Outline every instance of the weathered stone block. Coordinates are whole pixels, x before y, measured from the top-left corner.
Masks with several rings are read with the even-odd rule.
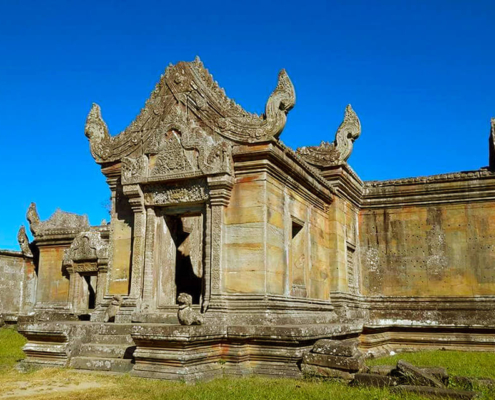
[[[353,357],[361,354],[358,348],[358,341],[354,339],[341,340],[321,339],[316,342],[313,347],[312,351],[313,353],[330,355],[334,356]]]
[[[305,364],[316,365],[329,368],[334,368],[342,370],[351,371],[358,371],[364,367],[364,358],[361,356],[347,357],[335,356],[324,354],[310,353],[306,353],[303,358],[303,363]]]
[[[350,381],[354,378],[354,374],[350,373],[350,372],[337,369],[329,368],[317,365],[302,364],[301,367],[302,371],[305,375],[309,377],[332,378],[348,380]]]
[[[397,386],[399,381],[398,377],[386,376],[378,374],[364,373],[356,373],[353,380],[352,385],[364,386],[383,387],[393,386]]]
[[[404,380],[412,384],[416,385],[431,386],[431,387],[444,388],[445,386],[440,380],[428,372],[417,367],[403,360],[399,360],[397,364],[397,368]]]
[[[396,368],[396,366],[388,365],[378,365],[370,367],[370,373],[374,374],[378,374],[384,376],[391,375],[392,373]]]

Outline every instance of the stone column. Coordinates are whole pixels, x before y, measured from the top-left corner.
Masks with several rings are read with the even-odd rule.
[[[131,265],[131,277],[130,292],[128,300],[124,304],[124,306],[131,307],[135,307],[137,303],[142,297],[142,293],[144,265],[145,236],[146,230],[146,218],[143,193],[139,184],[132,184],[123,186],[124,195],[129,199],[129,203],[134,213],[133,238]]]
[[[209,268],[205,270],[205,294],[203,304],[203,312],[205,312],[209,305],[211,300],[211,296],[221,294],[222,286],[222,255],[224,207],[228,205],[234,183],[234,179],[228,174],[208,177],[208,183],[210,198],[210,203],[207,209],[207,239],[206,244],[209,249],[209,259],[210,263]]]
[[[145,255],[144,265],[143,284],[143,297],[142,310],[145,311],[148,309],[155,309],[157,305],[152,304],[153,296],[154,270],[154,247],[156,224],[156,216],[155,209],[149,206],[146,211],[146,232]]]

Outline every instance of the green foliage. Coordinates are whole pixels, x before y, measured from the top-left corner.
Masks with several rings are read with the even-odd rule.
[[[25,338],[16,331],[14,327],[10,326],[4,326],[0,331],[0,369],[4,369],[9,368],[15,365],[15,363],[25,357],[22,348],[26,342]]]

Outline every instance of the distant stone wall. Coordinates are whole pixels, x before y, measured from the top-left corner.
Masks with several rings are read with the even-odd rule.
[[[367,193],[369,199],[360,215],[360,233],[362,284],[363,294],[371,296],[460,296],[465,297],[495,295],[495,224],[494,175],[482,170],[483,174],[462,173],[457,176],[441,176],[420,182],[394,181],[370,188]]]
[[[16,321],[19,313],[26,311],[34,305],[34,299],[36,287],[35,284],[36,278],[33,263],[27,259],[19,252],[0,250],[0,316],[7,321]]]

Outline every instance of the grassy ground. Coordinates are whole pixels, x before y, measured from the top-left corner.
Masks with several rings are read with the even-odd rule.
[[[23,354],[20,349],[25,341],[13,328],[2,328],[0,332],[0,398],[41,400],[46,399],[97,400],[152,400],[165,399],[169,400],[182,399],[212,400],[221,399],[259,399],[276,400],[299,399],[309,400],[313,399],[352,400],[416,400],[422,398],[418,396],[395,395],[384,389],[350,387],[343,383],[312,380],[268,379],[255,377],[240,379],[219,379],[209,382],[191,385],[162,381],[146,380],[123,375],[116,376],[91,373],[81,373],[68,369],[47,369],[23,373],[16,371],[13,367],[16,361],[22,358]],[[400,358],[410,361],[417,365],[431,365],[447,367],[451,373],[466,375],[495,377],[495,354],[447,352],[404,353],[399,356],[371,360],[369,364],[394,364]],[[495,399],[495,391],[490,392],[484,387],[482,399]]]

